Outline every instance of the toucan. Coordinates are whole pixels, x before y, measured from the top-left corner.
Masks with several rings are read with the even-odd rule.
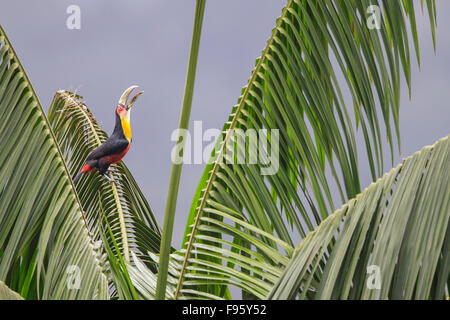
[[[109,183],[114,183],[114,180],[107,175],[109,166],[120,161],[128,152],[132,140],[130,122],[130,116],[131,108],[143,91],[139,92],[127,103],[129,97],[133,90],[137,88],[137,86],[132,86],[124,91],[115,110],[115,125],[114,130],[110,137],[103,143],[89,154],[86,159],[83,167],[73,180],[76,184],[83,174],[92,172],[96,167],[99,173],[107,179]]]

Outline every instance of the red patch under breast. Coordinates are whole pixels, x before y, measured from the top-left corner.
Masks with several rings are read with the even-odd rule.
[[[102,158],[104,164],[113,164],[118,162],[125,156],[129,149],[131,144],[128,144],[128,145],[125,150],[124,150],[120,153],[109,155]]]

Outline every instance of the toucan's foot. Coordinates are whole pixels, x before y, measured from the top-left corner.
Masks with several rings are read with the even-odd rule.
[[[106,180],[110,183],[114,183],[115,185],[116,181],[115,180],[111,178],[106,174],[102,175],[104,176]]]

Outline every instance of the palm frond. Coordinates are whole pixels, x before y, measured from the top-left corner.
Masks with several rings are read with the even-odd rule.
[[[8,288],[8,287],[4,282],[0,281],[0,300],[23,300],[23,298],[16,292]]]
[[[128,264],[127,266],[130,276],[133,285],[143,298],[147,300],[156,300],[156,295],[157,281],[158,275],[151,270],[132,252],[132,264]],[[169,270],[165,292],[166,292],[165,299],[173,300],[173,294],[175,287],[174,285],[175,281],[171,271],[174,269],[171,261],[169,261],[168,271]],[[150,259],[154,259],[155,264],[159,264],[159,257],[149,252]]]
[[[295,250],[294,255],[281,277],[268,295],[267,299],[292,299],[296,298],[335,299],[445,299],[450,273],[449,254],[450,236],[450,138],[446,137],[438,141],[435,145],[426,147],[405,160],[322,222],[317,229],[309,234]],[[318,263],[326,259],[325,268],[321,269]],[[314,293],[307,289],[313,282],[315,289]]]
[[[157,292],[157,285],[158,275],[150,269],[132,252],[132,263],[128,263],[126,267],[128,271],[134,287],[144,299],[151,300],[158,299]],[[175,252],[170,255],[168,262],[168,268],[167,283],[165,289],[165,294],[164,298],[168,300],[173,300],[177,282],[181,269],[183,256],[179,252]],[[216,295],[194,289],[183,289],[179,294],[178,299],[189,299],[222,300],[222,297],[216,296]],[[160,256],[149,252],[148,255],[149,259],[159,266],[160,263]],[[218,277],[214,278],[210,278],[209,281],[220,283],[224,283],[223,279]]]
[[[450,266],[449,262],[450,228],[450,137],[446,137],[414,154],[375,182],[342,207],[330,215],[295,248],[238,218],[239,214],[216,203],[210,203],[217,209],[208,209],[212,216],[202,218],[199,239],[195,244],[184,277],[183,285],[178,294],[178,299],[223,299],[221,292],[216,295],[205,290],[213,285],[220,287],[234,286],[258,299],[444,299],[449,289]],[[157,275],[148,268],[134,255],[133,264],[128,267],[133,284],[143,297],[154,300]],[[186,249],[171,254],[166,299],[173,299],[183,266]],[[284,254],[259,240],[264,235],[285,250]],[[205,235],[206,232],[232,237],[232,243],[221,238]],[[156,254],[149,253],[149,258],[159,264],[159,259]]]
[[[61,150],[35,93],[3,29],[0,26],[0,116],[2,120],[0,127],[0,279],[25,298],[62,299],[102,299],[109,298],[108,283],[100,253],[94,246],[94,241],[84,217],[83,208],[72,181]],[[73,277],[79,288],[68,285]]]
[[[384,171],[382,141],[387,138],[393,158],[394,132],[399,143],[399,120],[400,80],[402,73],[410,87],[410,56],[408,35],[417,41],[413,1],[365,1],[337,0],[315,1],[290,0],[284,9],[260,58],[258,58],[250,79],[224,127],[215,149],[202,177],[192,204],[183,242],[185,256],[175,292],[175,298],[187,285],[183,282],[191,276],[196,276],[201,263],[232,264],[229,252],[255,259],[255,255],[264,254],[264,250],[253,245],[255,240],[276,251],[282,248],[273,238],[283,242],[286,259],[293,246],[292,229],[303,239],[335,209],[336,200],[332,195],[332,190],[341,197],[339,203],[344,203],[361,192],[358,164],[355,127],[359,127],[362,131],[369,166],[374,182]],[[377,5],[381,11],[380,29],[370,29],[367,23],[367,7]],[[260,139],[255,146],[235,142],[253,130]],[[204,286],[201,290],[218,295],[225,292],[223,286]],[[351,118],[343,92],[350,93],[355,119]],[[264,261],[276,268],[280,263],[269,256]],[[428,3],[429,19],[434,20],[433,1]],[[253,293],[261,297],[265,292],[255,289]],[[247,265],[243,270],[249,274],[254,272]],[[233,233],[240,227],[242,234],[238,237]],[[412,28],[409,32],[406,22],[409,18]],[[267,174],[270,165],[274,165],[272,174]],[[219,253],[226,245],[227,255]],[[238,162],[239,158],[246,159],[244,164]],[[338,82],[339,76],[343,76],[344,82]],[[243,239],[252,236],[252,242]],[[251,158],[259,160],[252,164]]]

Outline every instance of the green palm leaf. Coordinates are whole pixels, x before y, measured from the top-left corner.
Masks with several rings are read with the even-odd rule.
[[[94,246],[94,240],[88,229],[82,206],[74,187],[61,151],[43,110],[31,85],[4,31],[0,27],[0,116],[3,120],[0,126],[0,201],[0,280],[25,298],[62,299],[104,299],[109,297],[108,285],[99,251]],[[68,286],[72,276],[79,279],[79,288]]]
[[[19,294],[8,288],[4,282],[0,281],[0,300],[23,300],[23,299]]]
[[[215,295],[201,290],[208,286],[235,286],[259,299],[444,299],[449,287],[450,266],[449,261],[450,223],[450,137],[446,137],[408,158],[328,217],[295,248],[238,218],[239,214],[216,203],[210,203],[218,209],[208,209],[215,217],[203,217],[199,232],[199,240],[194,245],[188,267],[184,275],[184,286],[178,294],[178,299],[222,299],[221,295]],[[134,265],[129,267],[130,275],[134,285],[144,298],[154,299],[157,276],[134,256]],[[166,299],[173,299],[187,250],[183,249],[171,255]],[[285,255],[259,240],[258,236],[265,236],[285,250]],[[206,231],[234,237],[234,243],[219,238],[204,236]],[[372,267],[376,267],[381,287],[371,286]],[[150,253],[148,257],[158,263],[159,257]],[[251,243],[253,250],[240,244]],[[214,257],[216,261],[204,257]],[[222,265],[224,259],[228,264]]]
[[[450,269],[449,258],[450,212],[449,208],[450,190],[450,138],[446,137],[410,157],[370,186],[355,198],[324,220],[316,230],[308,235],[296,249],[293,257],[267,298],[272,299],[314,298],[321,299],[444,299],[448,285]],[[325,269],[318,268],[318,262],[326,258]],[[312,292],[306,289],[313,283],[316,290]],[[379,276],[379,287],[375,286],[375,276]],[[379,271],[371,271],[370,265],[375,267]]]
[[[220,296],[226,292],[223,286],[200,286],[183,283],[191,276],[197,277],[202,264],[220,266],[226,263],[233,269],[236,263],[229,258],[232,253],[255,260],[257,255],[274,268],[282,267],[281,263],[268,253],[267,246],[289,258],[294,243],[292,229],[303,239],[337,207],[331,191],[335,189],[340,198],[337,202],[344,203],[361,192],[356,144],[355,125],[361,128],[369,166],[374,182],[384,171],[382,141],[387,138],[393,158],[394,131],[399,142],[399,116],[400,79],[402,72],[410,87],[410,57],[406,19],[415,27],[414,8],[411,1],[361,1],[341,0],[313,1],[290,0],[284,9],[261,56],[257,61],[249,81],[226,123],[201,180],[191,207],[182,248],[184,256],[175,294],[175,299],[183,289],[196,289]],[[268,145],[262,150],[272,150],[279,153],[279,165],[273,175],[263,175],[270,152],[257,154],[257,150],[241,143],[236,152],[234,140],[238,129],[245,133],[253,128]],[[380,30],[368,28],[366,10],[371,5],[378,5],[381,10]],[[267,266],[253,270],[249,261],[241,267],[242,272],[262,281],[272,281],[261,274],[267,271]],[[350,93],[356,118],[352,121],[344,97],[344,90]],[[238,164],[235,160],[241,156],[260,158],[257,163]],[[428,2],[429,19],[434,21],[433,1]],[[259,297],[264,296],[264,290],[246,290]],[[412,27],[412,36],[417,45],[416,29]],[[344,75],[345,82],[338,82],[339,75]],[[381,121],[387,130],[382,134]],[[254,247],[255,240],[260,243],[260,247]],[[206,276],[211,271],[203,271],[202,276]]]

